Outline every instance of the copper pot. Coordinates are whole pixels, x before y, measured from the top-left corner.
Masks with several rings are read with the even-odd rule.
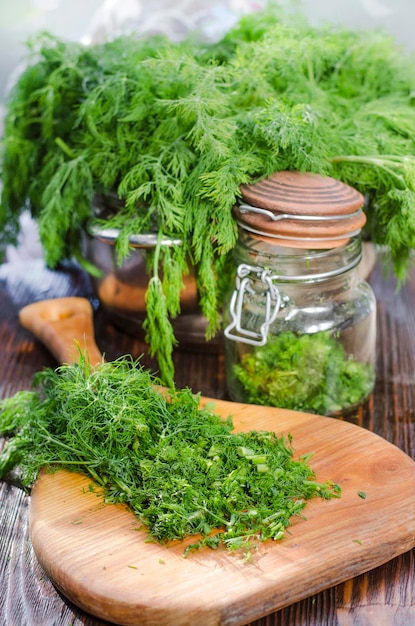
[[[98,268],[100,275],[91,279],[95,293],[102,307],[112,322],[127,333],[143,339],[142,324],[146,317],[146,294],[149,277],[146,266],[146,252],[157,244],[157,233],[148,233],[130,236],[131,251],[121,264],[117,263],[115,243],[120,231],[116,229],[90,227],[84,237],[84,253],[86,258]],[[203,346],[208,348],[217,346],[218,338],[206,341],[207,320],[200,311],[195,278],[191,270],[188,275],[183,276],[184,287],[181,294],[181,312],[172,322],[174,332],[180,346],[190,348],[194,345],[198,350]],[[180,239],[164,238],[161,245],[174,246],[181,245]]]

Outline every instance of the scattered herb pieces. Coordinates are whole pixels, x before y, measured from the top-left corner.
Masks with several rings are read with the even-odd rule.
[[[366,493],[362,491],[359,491],[358,494],[359,497],[363,499],[366,499]]]
[[[150,286],[148,340],[159,360],[161,375],[170,384],[172,363],[169,354],[174,346],[167,317],[177,315],[177,303],[189,260],[195,266],[202,312],[209,321],[208,338],[220,329],[224,270],[237,237],[232,211],[241,185],[282,170],[308,171],[333,176],[359,189],[367,199],[365,236],[387,247],[400,282],[405,278],[415,243],[415,72],[413,58],[380,31],[352,30],[329,24],[311,26],[303,16],[275,7],[247,15],[218,42],[200,43],[193,34],[190,40],[173,42],[158,36],[145,39],[125,36],[93,47],[60,40],[44,33],[30,43],[30,58],[8,99],[2,150],[2,198],[0,208],[0,247],[17,240],[20,213],[28,207],[37,220],[47,263],[54,268],[62,259],[75,257],[83,264],[80,230],[89,224],[93,194],[116,193],[123,205],[104,225],[121,229],[117,245],[120,260],[129,253],[128,235],[153,229],[180,238],[184,244],[160,260],[165,278],[161,286],[157,268]],[[173,280],[168,268],[175,267]]]
[[[241,356],[240,363],[234,365],[232,375],[242,388],[240,396],[241,400],[251,403],[305,411],[328,415],[337,413],[355,406],[371,392],[375,378],[373,368],[370,364],[363,364],[347,357],[342,345],[326,332],[299,335],[286,331],[270,338],[265,346],[252,349]]]
[[[157,379],[137,362],[126,356],[93,369],[82,355],[79,364],[62,366],[56,370],[46,369],[34,376],[34,391],[23,391],[0,402],[0,434],[10,435],[0,456],[0,477],[13,470],[18,471],[23,486],[29,490],[42,467],[52,471],[61,468],[85,473],[104,488],[106,502],[126,503],[145,526],[153,539],[163,542],[197,534],[203,537],[189,549],[205,546],[215,548],[222,544],[231,550],[268,539],[281,540],[293,516],[300,515],[309,499],[317,496],[327,499],[340,496],[340,486],[331,482],[318,483],[309,463],[310,454],[294,461],[291,437],[278,437],[272,432],[233,433],[232,418],[225,419],[199,406],[199,397],[188,390],[170,389],[168,397],[156,390]]]

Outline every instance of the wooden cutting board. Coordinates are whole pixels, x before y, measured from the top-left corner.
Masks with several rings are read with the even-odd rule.
[[[278,542],[268,541],[262,544],[250,562],[221,550],[204,549],[183,558],[186,542],[178,542],[168,547],[149,542],[146,533],[137,529],[136,518],[122,506],[106,505],[87,477],[62,471],[52,475],[43,473],[33,488],[30,506],[31,540],[39,561],[57,588],[76,605],[98,617],[120,625],[153,626],[214,626],[242,625],[375,567],[412,548],[415,544],[415,463],[402,451],[378,436],[357,426],[337,419],[266,407],[214,401],[218,413],[224,416],[233,415],[236,430],[274,430],[277,434],[292,433],[295,456],[310,452],[315,453],[310,463],[321,482],[330,479],[341,484],[342,498],[328,501],[316,499],[308,503],[304,512],[307,519],[296,518],[286,538]]]

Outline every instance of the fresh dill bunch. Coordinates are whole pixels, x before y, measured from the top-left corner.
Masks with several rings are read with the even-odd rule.
[[[330,481],[319,483],[306,455],[295,460],[291,436],[279,437],[271,432],[235,433],[231,417],[224,419],[208,409],[199,407],[200,398],[188,389],[169,389],[168,396],[157,389],[160,381],[131,357],[125,356],[95,368],[91,367],[86,354],[80,354],[79,363],[41,371],[33,378],[34,390],[20,392],[0,402],[0,434],[9,436],[0,456],[0,479],[12,471],[19,476],[22,486],[29,492],[41,469],[51,472],[64,469],[85,474],[102,487],[105,501],[128,505],[153,539],[163,543],[195,535],[203,536],[190,549],[222,546],[232,550],[249,547],[259,541],[282,539],[294,516],[301,515],[308,501],[316,496],[325,499],[340,497],[341,488]]]
[[[160,277],[157,275],[150,278],[146,295],[147,316],[143,324],[143,329],[146,333],[145,337],[150,346],[150,356],[157,355],[163,365],[163,379],[164,383],[170,386],[173,384],[174,376],[174,367],[172,357],[173,349],[176,343],[172,326],[168,318],[168,306]]]
[[[1,163],[0,248],[17,240],[20,213],[28,207],[37,220],[47,263],[54,268],[61,259],[73,257],[86,266],[80,234],[93,220],[90,209],[95,194],[116,194],[122,203],[118,212],[107,218],[106,226],[120,229],[117,251],[119,263],[129,254],[128,236],[151,229],[182,240],[182,246],[167,257],[156,251],[161,266],[156,268],[150,259],[151,303],[155,287],[163,302],[149,309],[159,319],[146,322],[151,353],[158,355],[161,375],[172,370],[167,351],[175,347],[172,339],[162,355],[155,328],[169,336],[171,318],[179,314],[178,301],[184,273],[194,264],[202,314],[208,319],[208,337],[221,329],[221,311],[224,280],[238,233],[231,212],[240,195],[240,184],[249,184],[280,170],[307,171],[335,177],[364,193],[367,222],[363,235],[387,249],[399,282],[405,280],[415,244],[415,60],[382,32],[354,30],[328,24],[311,26],[303,15],[274,6],[245,16],[219,42],[198,42],[195,37],[174,43],[163,37],[136,38],[128,35],[96,46],[85,46],[43,34],[31,42],[29,62],[8,98]],[[169,273],[167,263],[175,264],[170,284],[156,277]]]

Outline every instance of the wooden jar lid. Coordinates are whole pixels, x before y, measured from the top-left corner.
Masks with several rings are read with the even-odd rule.
[[[359,233],[367,220],[363,210],[364,198],[357,190],[335,179],[317,174],[283,171],[274,174],[268,178],[254,184],[241,186],[242,202],[235,209],[235,215],[241,225],[255,235],[267,239],[271,238],[281,245],[306,248],[314,247],[321,248],[337,247],[347,242],[349,238]]]

